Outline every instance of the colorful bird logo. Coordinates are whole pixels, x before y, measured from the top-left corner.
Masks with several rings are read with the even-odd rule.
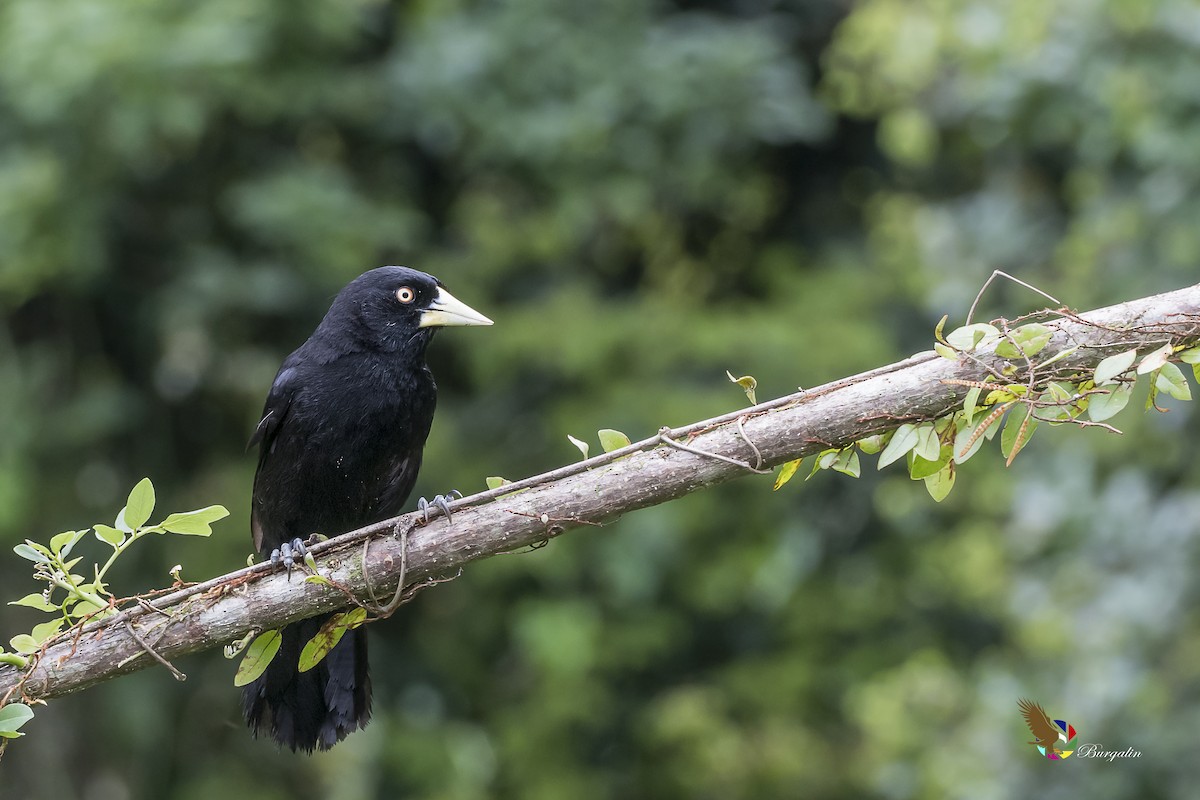
[[[1023,698],[1018,700],[1018,705],[1029,729],[1035,738],[1030,744],[1036,745],[1040,753],[1050,760],[1064,760],[1073,753],[1077,734],[1075,728],[1064,720],[1051,720],[1040,704]],[[1065,746],[1073,749],[1064,749],[1058,745],[1060,741],[1065,742]]]

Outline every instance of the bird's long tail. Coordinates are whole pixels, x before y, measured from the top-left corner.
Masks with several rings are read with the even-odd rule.
[[[327,750],[354,730],[366,725],[370,716],[371,691],[368,670],[366,630],[360,628],[348,631],[318,665],[302,674],[297,665],[302,648],[318,631],[329,615],[299,621],[283,628],[280,649],[264,673],[243,689],[243,711],[245,720],[256,736],[264,732],[279,743],[295,751]]]

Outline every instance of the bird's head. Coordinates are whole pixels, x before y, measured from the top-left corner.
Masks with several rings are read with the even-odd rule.
[[[321,326],[328,335],[349,336],[358,347],[387,352],[410,352],[416,355],[422,354],[434,331],[445,326],[490,326],[494,322],[453,297],[434,276],[407,267],[387,266],[368,271],[351,282],[339,293]]]

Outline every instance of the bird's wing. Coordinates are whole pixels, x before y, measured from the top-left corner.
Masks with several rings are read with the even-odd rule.
[[[290,409],[296,386],[296,368],[284,366],[276,377],[265,404],[262,417],[248,443],[247,448],[259,446],[259,471],[264,461],[273,448],[274,441]],[[252,503],[251,526],[254,545],[257,551],[262,549],[264,532],[257,513],[257,503]]]
[[[293,385],[296,372],[295,368],[287,367],[280,371],[273,384],[263,409],[263,415],[247,445],[248,449],[257,445],[261,446],[260,453],[265,453],[269,450],[274,437],[287,413],[292,401],[294,387]]]
[[[1058,740],[1058,730],[1040,705],[1026,699],[1020,699],[1018,705],[1027,724],[1032,733],[1039,742],[1044,742],[1048,740],[1052,742]]]

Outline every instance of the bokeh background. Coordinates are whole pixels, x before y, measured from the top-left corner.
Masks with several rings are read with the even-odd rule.
[[[198,580],[240,567],[251,549],[246,524],[254,458],[243,450],[279,361],[308,335],[341,285],[371,266],[399,262],[432,271],[497,325],[441,334],[430,353],[442,394],[418,493],[481,489],[488,474],[519,478],[578,458],[566,437],[616,427],[635,437],[737,408],[746,400],[723,372],[756,375],[764,399],[926,350],[942,313],[959,322],[990,271],[1002,267],[1081,310],[1193,283],[1200,257],[1200,8],[1191,0],[830,0],[320,2],[316,0],[4,0],[0,7],[0,579],[5,600],[35,589],[12,544],[111,519],[136,479],[152,476],[163,512],[222,502],[233,512],[209,540],[172,537],[140,545],[112,575],[120,594],[166,585],[172,564]],[[375,722],[328,754],[300,758],[250,738],[240,722],[232,664],[215,652],[183,659],[186,684],[155,668],[51,703],[0,761],[0,796],[68,800],[272,798],[998,798],[1048,793],[1100,798],[1194,797],[1200,736],[1200,474],[1193,453],[1199,424],[1186,403],[1147,417],[1136,402],[1114,420],[1126,433],[1044,427],[1009,471],[993,445],[970,463],[941,506],[897,467],[851,479],[827,473],[772,494],[770,478],[747,478],[521,554],[480,562],[372,629]],[[1136,748],[1137,760],[1048,762],[1036,756],[1015,704],[1028,695],[1108,749]],[[1003,284],[986,295],[983,314],[1016,316],[1044,301]],[[0,606],[3,639],[41,620],[32,610]]]

